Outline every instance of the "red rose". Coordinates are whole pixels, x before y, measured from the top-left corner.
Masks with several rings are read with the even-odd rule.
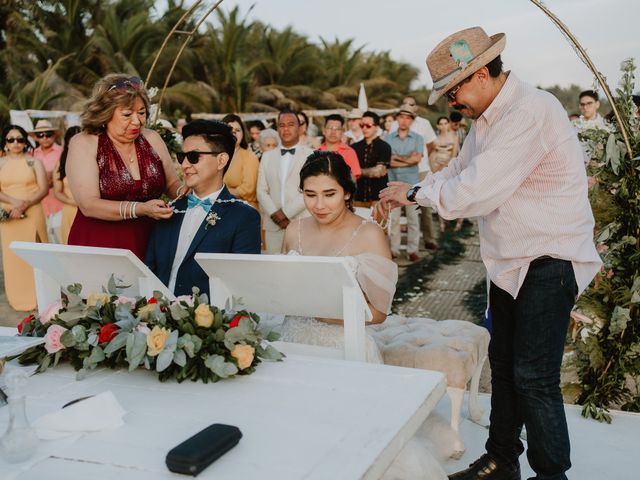
[[[246,315],[236,314],[230,322],[229,324],[229,328],[234,328],[238,326],[241,319],[245,317],[246,317]]]
[[[28,316],[23,318],[22,320],[17,327],[18,332],[22,334],[23,328],[25,328],[26,326],[28,332],[31,328],[31,321],[35,318],[33,314],[31,314]]]
[[[157,304],[158,302],[156,298],[155,297],[151,297],[147,302],[147,304]]]
[[[118,329],[116,325],[112,323],[108,323],[101,328],[98,337],[99,343],[106,343],[111,341],[117,334]]]

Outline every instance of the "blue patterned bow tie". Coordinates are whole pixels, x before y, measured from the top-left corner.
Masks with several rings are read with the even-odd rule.
[[[206,211],[207,211],[211,208],[212,204],[211,200],[209,198],[202,200],[190,192],[187,197],[188,203],[188,209],[200,206]]]
[[[294,155],[296,149],[294,148],[289,149],[283,148],[281,148],[280,151],[281,151],[281,155],[285,155],[287,153],[291,153],[289,154]]]

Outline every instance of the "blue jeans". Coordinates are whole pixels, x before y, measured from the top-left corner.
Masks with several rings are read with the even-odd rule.
[[[519,437],[524,423],[526,427],[528,445],[527,454],[529,463],[539,479],[566,480],[565,471],[570,468],[570,445],[560,386],[560,371],[569,319],[578,292],[571,262],[547,257],[542,257],[533,261],[516,299],[492,283],[490,287],[490,303],[493,330],[489,348],[489,356],[492,373],[492,393],[489,438],[486,444],[487,452],[499,463],[517,465],[519,456],[524,449]]]

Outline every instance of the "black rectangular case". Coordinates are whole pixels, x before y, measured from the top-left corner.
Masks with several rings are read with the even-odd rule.
[[[172,472],[189,475],[196,476],[213,462],[236,445],[242,436],[241,432],[237,427],[223,424],[212,424],[175,447],[169,451],[166,457],[166,465]]]

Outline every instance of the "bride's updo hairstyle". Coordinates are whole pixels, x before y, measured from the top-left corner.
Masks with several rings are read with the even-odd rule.
[[[356,189],[356,185],[352,177],[350,168],[346,163],[341,155],[335,152],[327,151],[321,151],[315,150],[307,159],[300,172],[300,182],[299,187],[301,191],[304,191],[304,183],[307,178],[324,175],[334,178],[337,182],[349,196],[346,202],[347,207],[354,212],[353,203],[353,199]]]

